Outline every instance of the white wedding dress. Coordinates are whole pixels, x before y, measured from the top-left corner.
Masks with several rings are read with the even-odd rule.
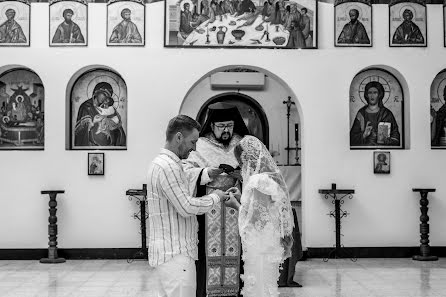
[[[277,281],[279,277],[279,266],[285,259],[291,255],[293,220],[292,211],[288,193],[285,183],[273,159],[266,148],[256,137],[246,136],[240,143],[243,151],[240,157],[242,166],[242,174],[244,182],[239,213],[239,230],[242,242],[244,267],[244,273],[241,277],[244,282],[242,293],[243,297],[275,297],[279,296]]]

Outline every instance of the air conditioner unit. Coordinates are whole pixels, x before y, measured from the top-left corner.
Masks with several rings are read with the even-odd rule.
[[[211,75],[210,80],[212,89],[220,89],[224,88],[237,89],[263,89],[265,84],[265,76],[263,73],[255,72],[218,72]]]

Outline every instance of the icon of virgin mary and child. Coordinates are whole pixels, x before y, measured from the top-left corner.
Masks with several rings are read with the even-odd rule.
[[[122,125],[121,117],[114,107],[113,92],[112,86],[106,82],[99,82],[95,87],[91,98],[82,103],[79,108],[75,127],[74,144],[76,146],[126,146],[126,135]]]

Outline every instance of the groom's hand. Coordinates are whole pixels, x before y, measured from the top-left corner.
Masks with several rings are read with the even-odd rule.
[[[221,190],[218,190],[218,189],[214,191],[213,194],[217,194],[219,197],[221,202],[223,202],[229,199],[230,198],[229,195]]]

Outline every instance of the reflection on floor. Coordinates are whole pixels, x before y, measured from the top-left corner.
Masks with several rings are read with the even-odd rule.
[[[280,297],[364,297],[371,296],[394,297],[425,297],[429,296],[442,297],[446,296],[446,259],[443,258],[436,262],[417,262],[410,259],[358,259],[357,263],[349,260],[330,260],[324,263],[320,258],[297,263],[295,280],[303,284],[304,288],[280,288]],[[151,281],[149,268],[146,261],[136,261],[130,264],[123,260],[70,260],[63,264],[41,264],[37,261],[0,261],[0,297],[61,297],[65,296],[82,297],[98,297],[102,296],[117,297],[157,297],[154,291],[154,285]]]

